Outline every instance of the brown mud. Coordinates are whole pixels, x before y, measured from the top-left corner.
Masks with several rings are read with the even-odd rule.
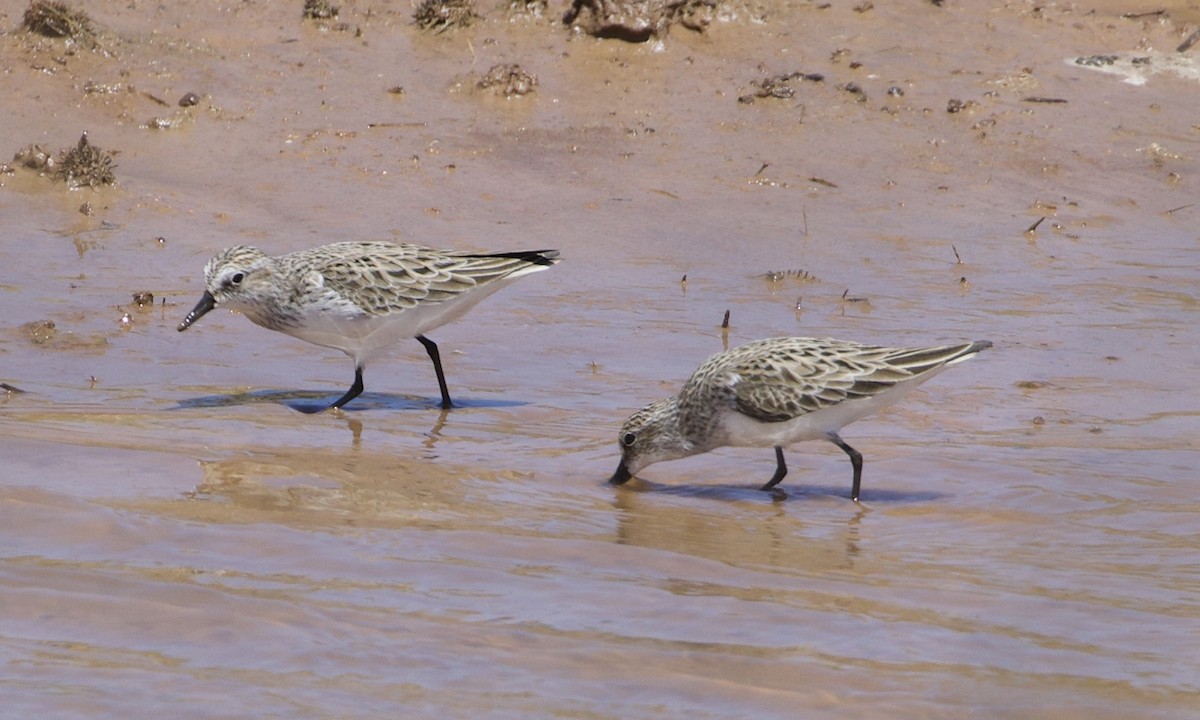
[[[308,19],[299,3],[88,2],[89,42],[31,35],[20,28],[27,3],[0,0],[0,160],[34,144],[51,156],[87,138],[110,155],[116,186],[76,187],[20,166],[0,175],[0,651],[5,712],[22,717],[579,717],[1193,718],[1199,689],[1200,567],[1197,562],[1200,400],[1191,380],[1200,338],[1200,157],[1195,46],[1179,52],[1200,23],[1197,3],[758,3],[721,6],[701,33],[677,23],[639,43],[589,37],[562,24],[566,4],[477,5],[469,27],[421,32],[409,3],[346,2]],[[432,368],[415,340],[365,370],[366,392],[341,414],[302,415],[292,406],[336,399],[354,376],[348,358],[213,311],[186,334],[174,329],[201,294],[204,261],[229,244],[256,244],[273,253],[364,237],[468,249],[560,248],[562,264],[517,283],[435,334],[458,409],[440,412]],[[727,345],[788,333],[902,345],[990,338],[995,347],[843,434],[866,457],[862,504],[849,502],[850,466],[838,448],[817,442],[791,449],[784,502],[755,491],[774,469],[772,452],[737,448],[650,468],[626,488],[605,485],[617,462],[616,431],[629,412],[674,390],[705,357]]]

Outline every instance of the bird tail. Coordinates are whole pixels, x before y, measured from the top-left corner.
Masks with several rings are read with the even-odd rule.
[[[531,265],[552,266],[560,261],[559,250],[547,249],[549,250],[521,251],[500,252],[477,255],[473,257],[504,259],[522,261]]]
[[[515,279],[534,272],[542,271],[559,262],[559,250],[537,250],[535,251],[514,251],[490,253],[475,253],[467,251],[453,251],[445,253],[456,267],[451,271],[470,278],[478,285],[501,279]]]
[[[916,376],[937,368],[963,362],[983,350],[992,347],[992,342],[983,340],[965,344],[924,348],[913,348],[902,350],[887,358],[888,365],[903,368]]]

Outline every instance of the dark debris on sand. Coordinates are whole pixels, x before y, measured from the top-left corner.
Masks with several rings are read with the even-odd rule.
[[[538,82],[537,77],[525,71],[517,64],[496,64],[488,72],[476,82],[476,87],[481,90],[493,90],[497,95],[509,98],[522,96],[533,93]]]
[[[413,15],[413,23],[422,30],[435,33],[441,33],[451,29],[467,27],[483,17],[475,11],[473,0],[423,0]]]
[[[305,0],[303,12],[304,19],[332,19],[337,17],[340,9],[327,0]]]
[[[26,340],[35,345],[44,345],[51,342],[57,337],[58,331],[55,323],[50,319],[27,322],[19,326],[18,330],[23,335]]]
[[[11,164],[3,166],[4,171],[11,172],[14,167],[27,169],[66,183],[72,189],[83,187],[97,187],[116,184],[112,153],[101,149],[91,144],[85,131],[75,147],[62,150],[57,157],[37,144],[25,146],[15,153]]]
[[[712,22],[718,8],[723,0],[572,0],[571,5],[564,15],[563,22],[571,28],[595,37],[615,39],[638,43],[664,36],[672,25],[677,24],[697,32],[703,32]]]
[[[89,143],[86,131],[81,137],[76,147],[63,151],[55,175],[58,178],[65,181],[69,187],[76,188],[85,186],[96,187],[116,184],[116,179],[113,170],[112,153],[104,151]]]
[[[740,96],[737,101],[743,104],[751,104],[757,99],[769,98],[780,99],[789,99],[795,96],[793,81],[800,80],[811,82],[820,82],[824,81],[824,76],[818,73],[810,73],[792,72],[768,77],[761,80],[751,81],[750,85],[754,88],[753,92]]]
[[[77,41],[87,41],[95,38],[91,18],[82,11],[71,8],[64,3],[41,0],[34,0],[25,11],[23,19],[23,26],[27,31],[51,38],[65,38]]]
[[[508,10],[510,17],[517,18],[527,18],[535,20],[539,20],[545,17],[549,9],[548,0],[510,0]]]

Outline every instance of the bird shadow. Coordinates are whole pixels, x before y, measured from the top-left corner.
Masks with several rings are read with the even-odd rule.
[[[761,485],[742,485],[730,483],[700,484],[661,484],[639,478],[638,486],[631,484],[625,487],[638,492],[649,492],[675,496],[700,498],[730,502],[758,501],[781,502],[797,502],[820,497],[836,497],[849,500],[849,488],[841,485],[801,485],[779,486],[766,491],[761,490]],[[864,489],[860,501],[866,503],[900,505],[932,502],[945,498],[947,494],[935,491],[900,491],[884,489]]]
[[[185,399],[178,402],[174,409],[216,408],[260,404],[278,404],[306,414],[313,414],[327,410],[337,395],[315,391],[292,390],[288,391],[258,391],[225,395],[211,395]],[[364,392],[340,409],[348,413],[372,410],[408,410],[441,409],[441,398],[435,398]],[[453,409],[514,407],[526,405],[524,401],[464,399],[453,399]]]

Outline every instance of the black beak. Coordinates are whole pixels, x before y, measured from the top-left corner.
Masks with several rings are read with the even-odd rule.
[[[211,292],[205,291],[202,297],[195,307],[188,314],[178,326],[177,330],[181,332],[187,329],[198,319],[216,307],[216,302]]]
[[[610,479],[608,483],[615,485],[622,485],[631,479],[632,475],[627,468],[623,459],[619,465],[616,471]]]

